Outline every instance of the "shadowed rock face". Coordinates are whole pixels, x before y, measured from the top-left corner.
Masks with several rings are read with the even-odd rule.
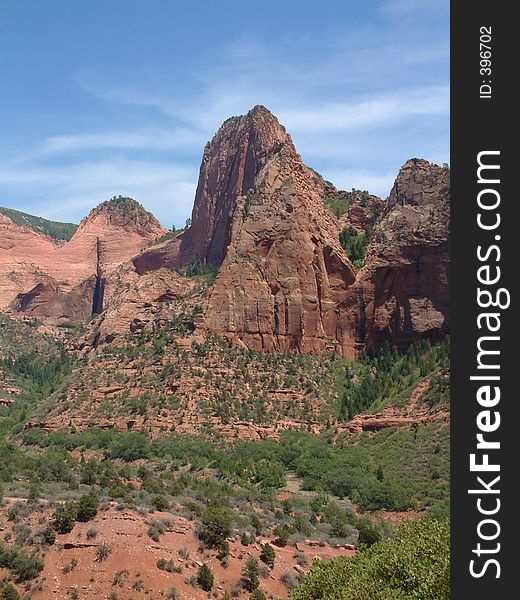
[[[362,305],[360,312],[363,318],[364,342],[367,350],[373,350],[388,342],[402,349],[418,339],[425,338],[439,340],[449,332],[449,250],[448,246],[450,203],[450,175],[449,170],[423,160],[411,159],[402,167],[393,187],[380,220],[374,229],[363,267],[358,274],[356,285],[358,296]]]

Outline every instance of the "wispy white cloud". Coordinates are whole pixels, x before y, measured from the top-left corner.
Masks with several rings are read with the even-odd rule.
[[[46,218],[77,221],[79,216],[85,216],[91,208],[115,195],[131,196],[140,202],[157,216],[165,226],[183,224],[186,215],[190,212],[195,190],[196,173],[193,169],[168,163],[142,161],[111,157],[106,160],[79,162],[66,165],[56,165],[15,167],[11,166],[0,168],[0,184],[4,190],[5,197],[8,198],[10,190],[25,191],[30,201],[30,209]]]
[[[199,132],[185,128],[170,129],[150,128],[141,130],[113,131],[98,133],[81,133],[70,135],[58,135],[47,138],[37,147],[35,154],[42,156],[63,153],[110,149],[167,150],[176,150],[200,148],[203,137]]]
[[[199,164],[194,155],[202,155],[203,146],[226,117],[244,113],[257,103],[268,106],[288,129],[305,161],[341,188],[358,187],[386,197],[402,162],[415,155],[439,162],[449,161],[448,118],[449,114],[447,0],[385,0],[370,22],[351,24],[343,23],[302,33],[290,31],[276,39],[247,30],[230,39],[226,47],[209,47],[206,55],[197,58],[197,65],[184,58],[186,75],[165,73],[140,75],[133,70],[109,76],[100,69],[79,68],[73,78],[76,88],[106,113],[126,116],[104,128],[102,122],[87,128],[79,119],[77,130],[53,131],[20,151],[8,153],[0,171],[0,183],[5,187],[4,198],[12,189],[19,196],[26,192],[36,208],[46,216],[76,220],[95,204],[117,193],[137,197],[167,225],[182,223],[191,211]],[[446,31],[437,29],[441,20]]]
[[[321,106],[305,109],[282,111],[280,115],[282,121],[287,124],[290,129],[307,132],[335,132],[342,131],[347,132],[351,130],[398,121],[414,115],[436,115],[449,113],[449,88],[445,86],[435,86],[416,89],[405,89],[380,95],[363,100],[353,99],[349,102],[325,103]]]

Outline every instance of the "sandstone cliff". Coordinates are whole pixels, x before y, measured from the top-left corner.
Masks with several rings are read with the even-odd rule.
[[[356,293],[361,304],[360,308],[362,336],[367,350],[375,349],[387,342],[402,349],[419,338],[442,339],[449,331],[449,253],[448,242],[450,209],[449,170],[423,160],[411,159],[402,167],[393,187],[380,220],[374,229],[364,264],[358,275],[356,283]]]
[[[83,220],[70,242],[59,247],[50,239],[1,217],[0,228],[3,233],[0,249],[0,308],[37,317],[50,326],[74,326],[107,309],[106,313],[89,329],[82,343],[88,349],[141,326],[154,329],[154,321],[168,312],[168,297],[190,290],[193,281],[171,272],[184,269],[219,270],[197,321],[200,333],[213,333],[249,347],[268,352],[295,350],[307,353],[321,353],[331,350],[353,359],[388,342],[402,348],[421,338],[440,339],[449,331],[448,292],[449,170],[416,158],[402,166],[387,202],[362,191],[341,192],[303,163],[285,129],[267,109],[258,105],[246,115],[228,119],[205,147],[190,227],[165,243],[152,244],[167,231],[153,217],[131,199],[117,198],[96,208]],[[371,240],[360,272],[355,270],[344,248],[350,251],[341,234],[347,230]],[[361,256],[352,257],[360,266],[365,249],[363,244]]]
[[[263,107],[257,107],[245,116],[226,122],[205,150],[194,210],[191,236],[193,252],[203,256],[210,263],[222,264],[216,281],[209,294],[204,323],[205,330],[243,341],[249,347],[266,351],[282,351],[294,349],[304,352],[321,352],[335,348],[342,354],[352,354],[355,340],[348,314],[342,305],[355,278],[355,271],[340,245],[338,220],[322,205],[327,183],[303,164],[288,134],[273,115]]]

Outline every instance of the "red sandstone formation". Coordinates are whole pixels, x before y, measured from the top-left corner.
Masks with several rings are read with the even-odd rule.
[[[102,310],[106,279],[119,264],[127,260],[166,232],[156,219],[133,200],[120,198],[102,204],[92,211],[82,222],[70,242],[59,246],[50,239],[24,226],[15,225],[6,217],[0,214],[0,309],[36,317],[49,326],[68,327],[78,325],[91,315]]]
[[[111,274],[107,282],[107,288],[112,290],[102,313],[87,326],[87,330],[75,347],[85,353],[104,344],[110,343],[119,336],[137,333],[144,331],[153,332],[164,326],[173,316],[169,302],[191,290],[195,287],[191,280],[183,278],[176,273],[164,268],[138,276],[134,269],[129,269],[124,266]]]
[[[205,149],[190,229],[168,244],[145,252],[133,261],[139,273],[162,266],[180,266],[197,257],[207,264],[220,265],[219,275],[209,295],[204,325],[207,330],[242,341],[253,348],[269,351],[299,350],[303,352],[321,352],[336,347],[341,354],[354,355],[355,338],[349,311],[344,304],[355,278],[355,271],[340,245],[338,220],[323,206],[323,198],[330,185],[303,163],[286,131],[266,108],[256,107],[246,115],[227,120]]]
[[[41,281],[43,275],[39,268],[34,264],[34,257],[54,252],[59,247],[52,239],[25,226],[15,224],[6,216],[0,213],[0,310],[5,310],[19,291],[33,287]]]
[[[402,348],[420,338],[439,339],[448,332],[448,280],[449,170],[415,158],[403,166],[381,215],[383,201],[366,193],[353,191],[347,212],[339,220],[323,205],[324,198],[341,193],[303,163],[285,129],[267,109],[258,105],[245,116],[229,118],[205,148],[190,228],[165,243],[149,245],[166,231],[153,217],[133,201],[121,198],[99,206],[84,220],[70,242],[60,247],[48,238],[0,217],[0,309],[38,317],[50,326],[74,326],[106,307],[108,298],[115,298],[96,335],[107,342],[128,329],[132,310],[145,314],[146,326],[153,327],[153,311],[146,305],[155,293],[154,276],[165,293],[182,287],[170,271],[190,264],[219,267],[218,277],[207,297],[202,328],[259,350],[276,352],[290,349],[318,354],[329,350],[354,358],[389,341]],[[364,265],[357,275],[339,242],[340,231],[350,226],[360,233],[376,223]],[[136,297],[130,298],[121,285],[122,280],[135,286]]]
[[[359,190],[352,190],[350,203],[346,213],[339,220],[341,230],[352,228],[359,234],[371,229],[377,221],[384,207],[384,201],[378,197]]]
[[[371,241],[364,264],[357,277],[356,293],[360,302],[361,333],[366,349],[376,349],[386,342],[401,348],[421,338],[428,338],[434,341],[441,339],[449,332],[449,254],[448,245],[450,202],[449,182],[450,176],[449,170],[423,160],[411,159],[401,168],[382,215],[372,234]]]
[[[449,171],[425,161],[411,160],[402,168],[374,234],[364,267],[357,277],[351,264],[338,242],[339,232],[348,226],[362,232],[377,220],[383,204],[379,198],[355,191],[349,209],[339,222],[323,205],[323,198],[339,192],[302,163],[288,134],[271,113],[262,107],[256,107],[245,116],[227,120],[205,149],[190,229],[168,243],[148,250],[134,259],[137,272],[141,273],[164,266],[177,267],[197,258],[203,262],[220,266],[219,275],[209,295],[204,324],[205,329],[265,351],[283,351],[289,349],[317,353],[333,349],[346,356],[357,357],[367,348],[376,348],[385,340],[403,347],[421,337],[438,339],[448,331],[447,240],[449,216]]]

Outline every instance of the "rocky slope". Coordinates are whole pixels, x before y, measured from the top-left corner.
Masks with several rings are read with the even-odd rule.
[[[133,200],[120,198],[102,204],[91,212],[82,222],[70,241],[60,246],[54,243],[51,239],[24,226],[17,225],[1,214],[0,226],[2,231],[0,250],[0,310],[7,310],[14,314],[36,317],[50,327],[69,327],[79,325],[94,313],[102,312],[105,284],[108,277],[120,263],[127,260],[166,232],[156,219]]]
[[[14,224],[8,216],[0,214],[0,310],[5,310],[16,295],[25,286],[29,288],[36,286],[41,280],[44,275],[34,262],[34,256],[40,256],[54,252],[58,247],[52,239],[25,226]]]
[[[156,512],[148,518],[140,512],[113,505],[107,507],[90,522],[77,524],[71,533],[58,535],[56,543],[46,551],[44,568],[37,580],[19,586],[21,594],[28,589],[33,600],[67,599],[74,597],[96,600],[109,597],[141,599],[152,597],[177,598],[185,600],[205,600],[209,594],[196,585],[197,571],[202,564],[209,565],[214,575],[213,596],[221,598],[225,591],[238,590],[238,597],[245,599],[250,595],[238,585],[247,559],[251,556],[258,560],[262,544],[273,541],[260,535],[254,543],[246,547],[240,543],[240,531],[229,538],[229,565],[225,567],[219,562],[216,551],[202,549],[197,537],[193,520],[167,512]],[[261,586],[270,597],[287,598],[290,592],[282,574],[289,573],[295,582],[301,574],[310,571],[312,559],[327,560],[340,556],[352,556],[355,552],[352,546],[334,547],[311,540],[303,540],[296,545],[276,549],[276,565],[261,576]],[[7,519],[7,509],[28,510],[25,503],[9,499],[0,514],[0,526],[13,537],[19,523],[13,523]],[[26,520],[34,531],[41,529],[41,520],[51,520],[53,511],[51,507],[42,502]],[[151,521],[162,520],[168,525],[159,542],[152,541],[147,534]],[[109,544],[110,552],[105,560],[96,560],[96,551],[101,543]],[[173,572],[157,567],[161,560],[176,567]],[[308,559],[302,568],[295,559],[302,555]],[[97,531],[94,540],[87,535],[90,530]]]

